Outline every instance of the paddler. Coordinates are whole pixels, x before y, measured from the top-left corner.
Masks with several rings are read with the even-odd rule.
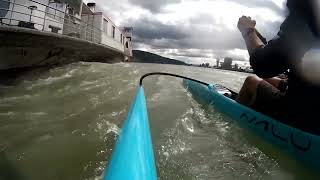
[[[238,28],[244,38],[250,57],[250,63],[256,75],[247,77],[239,93],[237,101],[292,126],[314,133],[320,133],[320,127],[318,122],[320,118],[319,110],[320,106],[320,58],[306,59],[304,57],[308,51],[314,50],[318,47],[320,24],[320,0],[287,0],[287,6],[289,13],[281,26],[277,36],[265,45],[259,37],[256,28],[255,30],[256,21],[246,16],[242,16],[238,22]],[[275,76],[288,71],[288,79],[274,78]]]

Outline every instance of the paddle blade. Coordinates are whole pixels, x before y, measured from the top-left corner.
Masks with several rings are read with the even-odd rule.
[[[104,180],[153,180],[157,179],[156,169],[152,144],[149,125],[146,103],[143,87],[141,85],[138,90],[134,101],[128,114],[128,116],[124,123],[122,130],[116,143],[115,148],[113,152],[111,160],[105,173]]]

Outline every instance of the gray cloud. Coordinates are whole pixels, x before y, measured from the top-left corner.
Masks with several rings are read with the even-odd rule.
[[[233,49],[238,48],[242,49],[245,48],[241,35],[237,30],[230,30],[225,27],[222,27],[225,30],[221,31],[222,30],[218,29],[211,30],[199,28],[195,28],[191,31],[190,29],[189,34],[190,32],[190,38],[186,40],[183,44],[185,45],[185,48],[194,48],[205,49],[209,48],[214,49],[220,49],[229,50]],[[214,26],[219,26],[221,27],[222,25],[211,25]]]
[[[229,50],[237,48],[245,48],[241,35],[237,30],[230,30],[223,25],[216,22],[214,20],[210,15],[201,14],[196,17],[191,18],[189,22],[185,22],[178,25],[168,25],[163,23],[156,20],[148,19],[139,19],[133,22],[134,32],[134,42],[143,43],[147,44],[153,48],[157,48],[158,49],[162,48],[169,49],[167,48],[176,49],[218,49]],[[194,24],[195,21],[199,24]]]
[[[278,21],[274,22],[267,21],[263,21],[259,19],[257,19],[257,28],[263,36],[267,38],[269,40],[275,36],[276,36],[276,33],[280,30],[280,26],[282,22]]]
[[[187,50],[180,50],[177,52],[172,52],[166,53],[172,56],[188,57],[193,58],[208,58],[212,57],[205,53],[206,51],[207,50],[202,50],[198,49],[196,50],[191,51]]]
[[[166,25],[156,20],[151,20],[139,19],[135,22],[133,24],[137,25],[134,31],[134,43],[136,43],[135,48],[139,49],[140,48],[147,47],[152,52],[177,58],[178,59],[183,60],[187,58],[199,58],[204,59],[213,58],[217,58],[221,59],[225,57],[231,57],[238,60],[245,60],[231,53],[232,50],[237,49],[241,49],[246,50],[245,43],[240,33],[236,29],[230,30],[223,25],[218,23],[210,16],[206,14],[199,14],[199,15],[190,19],[189,22],[185,22],[179,25],[179,27],[171,25]],[[262,21],[261,19],[258,19],[258,29],[261,29],[261,33],[269,40],[277,34],[275,34],[279,29],[281,22]],[[170,49],[177,49],[173,52],[170,52]],[[161,33],[157,31],[159,30],[167,33]],[[149,28],[148,24],[151,25]]]
[[[205,14],[199,14],[199,15],[190,19],[189,22],[184,22],[179,25],[167,25],[155,20],[138,19],[137,21],[133,22],[134,26],[134,38],[135,42],[147,44],[153,48],[189,49],[201,49],[232,50],[236,48],[241,49],[247,49],[241,35],[236,29],[231,30],[225,27],[225,25],[217,23],[212,16]],[[262,19],[257,19],[258,25],[257,27],[264,36],[269,40],[275,36],[279,29],[281,22],[262,21]]]
[[[187,37],[187,35],[182,29],[175,25],[168,25],[156,20],[151,20],[144,18],[143,19],[139,19],[133,22],[132,24],[134,28],[134,34],[137,39],[149,40],[152,39],[162,39],[175,40],[179,40]]]
[[[216,23],[216,21],[212,16],[212,15],[204,13],[201,13],[197,15],[198,16],[192,17],[190,18],[189,22],[194,25],[201,25],[205,24],[205,25],[213,23]]]
[[[174,24],[167,24],[157,20],[159,15],[169,13],[163,11],[163,7],[173,3],[182,3],[181,0],[100,0],[94,0],[102,5],[107,14],[114,19],[120,19],[121,26],[129,25],[134,27],[133,38],[133,44],[135,49],[148,49],[148,51],[168,56],[182,60],[184,59],[221,58],[228,56],[236,58],[231,52],[236,49],[246,49],[245,43],[237,29],[229,29],[223,24],[216,22],[216,18],[212,17],[212,14],[201,13],[193,17],[190,17]],[[279,7],[270,0],[224,0],[227,1],[237,3],[250,8],[266,8],[272,10],[283,18],[285,11]],[[279,29],[281,22],[276,22],[266,21],[262,13],[260,17],[256,17],[257,23],[257,27],[262,34],[269,39],[275,36]],[[134,11],[137,6],[150,10],[144,16],[132,18],[125,15],[127,11]],[[198,1],[196,0],[187,0],[190,1]]]
[[[180,0],[149,0],[129,0],[132,4],[137,5],[145,9],[147,9],[151,11],[152,12],[156,13],[160,12],[161,8],[166,5],[173,3],[179,3],[182,1]]]

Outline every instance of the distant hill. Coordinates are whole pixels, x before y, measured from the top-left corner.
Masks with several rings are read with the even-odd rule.
[[[137,50],[133,50],[133,58],[132,62],[147,63],[167,64],[184,65],[189,65],[185,63],[184,62],[168,58],[163,57],[155,54],[143,51]]]

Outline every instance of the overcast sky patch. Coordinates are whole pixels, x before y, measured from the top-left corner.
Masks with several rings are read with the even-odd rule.
[[[248,15],[257,20],[257,29],[269,40],[276,35],[283,20],[286,13],[285,4],[285,0],[107,0],[95,0],[107,16],[110,16],[117,26],[132,26],[134,30],[134,34],[133,38],[134,48],[151,52],[168,57],[194,63],[203,63],[203,61],[209,61],[213,63],[218,59],[222,59],[225,57],[232,57],[239,60],[248,60],[249,56],[244,42],[236,27],[238,19],[243,15]],[[93,2],[87,0],[85,2]]]

